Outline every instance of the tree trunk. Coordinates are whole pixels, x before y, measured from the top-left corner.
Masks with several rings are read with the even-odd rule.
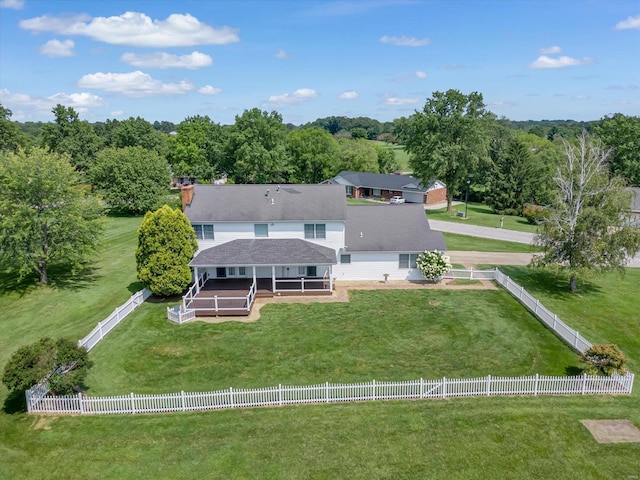
[[[46,262],[42,261],[39,266],[40,282],[42,284],[46,284],[48,283],[48,279]]]
[[[569,284],[569,290],[572,294],[573,293],[577,292],[577,278],[575,273],[572,273],[570,277]]]
[[[446,198],[447,204],[446,213],[450,215],[451,215],[452,211],[453,194],[452,193],[449,189],[447,189]]]

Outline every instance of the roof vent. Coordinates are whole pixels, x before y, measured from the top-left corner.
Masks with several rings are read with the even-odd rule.
[[[271,205],[274,205],[275,203],[274,198],[271,198]]]
[[[271,190],[267,189],[266,192],[265,196],[268,197],[269,197],[270,191]]]
[[[278,194],[280,191],[280,185],[278,185],[276,191]]]
[[[360,232],[360,238],[363,238],[363,232]]]

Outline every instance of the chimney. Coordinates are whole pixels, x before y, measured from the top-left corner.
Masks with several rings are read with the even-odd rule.
[[[187,206],[191,204],[194,193],[194,185],[192,184],[190,185],[182,186],[181,189],[182,207],[182,211],[184,212]]]

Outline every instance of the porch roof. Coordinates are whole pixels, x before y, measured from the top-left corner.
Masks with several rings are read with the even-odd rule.
[[[332,249],[300,239],[237,239],[200,251],[189,264],[194,267],[219,266],[244,266],[301,265],[321,265],[336,264],[336,252]]]

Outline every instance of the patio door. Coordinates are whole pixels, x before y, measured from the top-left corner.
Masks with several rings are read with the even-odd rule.
[[[219,278],[227,278],[226,267],[217,267],[216,270],[216,277]]]

